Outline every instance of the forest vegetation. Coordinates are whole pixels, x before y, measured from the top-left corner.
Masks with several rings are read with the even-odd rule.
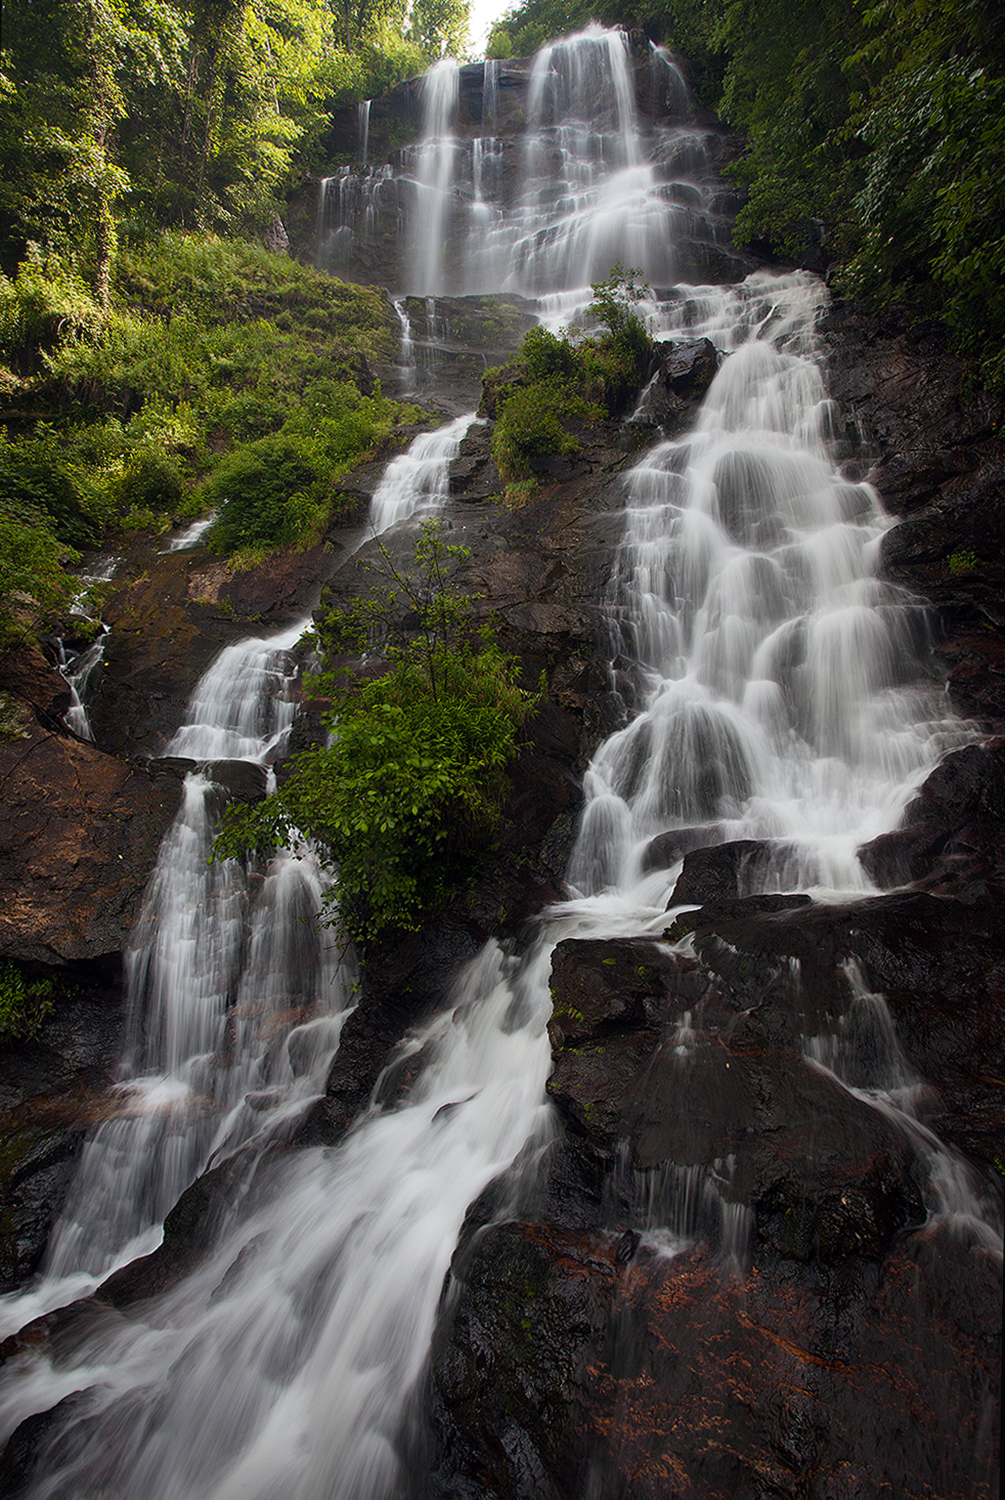
[[[416,410],[387,401],[366,376],[367,361],[392,353],[388,309],[378,292],[345,285],[265,249],[261,240],[279,227],[287,197],[317,165],[334,108],[392,87],[466,41],[466,0],[240,0],[5,0],[0,60],[0,364],[0,639],[19,639],[73,593],[65,565],[108,532],[154,527],[220,506],[211,546],[231,553],[314,540],[329,515],[336,479]]]
[[[432,518],[421,524],[413,558],[401,568],[378,539],[379,564],[371,566],[370,586],[353,607],[317,611],[312,641],[319,667],[310,687],[329,699],[328,742],[297,754],[280,788],[257,805],[228,807],[216,849],[221,856],[298,844],[305,837],[315,840],[333,879],[326,912],[340,939],[366,947],[387,931],[416,929],[461,889],[496,834],[509,786],[505,768],[519,750],[519,730],[538,699],[517,684],[519,662],[501,651],[489,630],[476,631],[471,624],[471,600],[457,591],[452,574],[469,551],[447,542],[443,522]],[[347,648],[367,651],[370,667],[363,676],[341,666]]]

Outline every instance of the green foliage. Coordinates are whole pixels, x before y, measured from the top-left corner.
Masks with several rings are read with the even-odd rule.
[[[35,1035],[44,1017],[52,1010],[52,981],[27,979],[20,969],[10,961],[0,959],[0,1043],[30,1038]]]
[[[265,546],[304,545],[317,539],[330,515],[335,481],[389,435],[402,408],[378,395],[363,398],[354,385],[320,381],[310,388],[303,406],[288,418],[278,434],[238,446],[223,459],[200,491],[201,508],[218,508],[220,513],[208,540],[213,551],[226,553]]]
[[[599,335],[574,341],[568,333],[554,334],[538,326],[526,332],[518,356],[502,371],[487,372],[486,389],[497,416],[492,442],[493,458],[502,477],[510,481],[526,481],[543,462],[555,455],[574,456],[582,446],[572,429],[577,422],[598,421],[605,410],[610,415],[620,414],[645,377],[652,350],[650,333],[634,308],[649,292],[638,271],[615,265],[607,278],[593,284],[594,297],[586,313],[602,327]],[[512,504],[526,498],[511,486],[508,495]]]
[[[977,555],[971,550],[964,549],[956,551],[948,556],[947,563],[950,574],[956,576],[971,572],[981,564]]]
[[[466,634],[467,601],[450,590],[450,570],[467,552],[445,543],[442,522],[423,523],[412,570],[400,573],[383,547],[384,583],[349,613],[329,615],[319,626],[318,645],[325,658],[366,637],[374,650],[374,631],[380,628],[385,671],[376,678],[345,680],[328,671],[314,685],[333,693],[332,744],[296,756],[281,790],[255,807],[229,810],[216,852],[233,854],[247,846],[265,848],[307,836],[325,848],[335,873],[331,918],[344,940],[371,942],[387,928],[413,929],[451,897],[492,839],[507,789],[506,764],[516,754],[518,730],[535,700],[516,685],[516,664],[490,640]]]
[[[9,515],[29,525],[44,524],[60,542],[77,547],[93,542],[100,536],[109,512],[105,499],[85,465],[79,462],[58,431],[51,426],[40,424],[31,435],[17,441],[0,440],[0,495]]]
[[[395,347],[386,303],[377,291],[342,283],[250,244],[170,233],[144,248],[123,251],[112,306],[105,316],[79,282],[50,266],[51,282],[32,261],[13,283],[0,283],[0,334],[3,350],[22,372],[14,382],[19,400],[61,409],[62,422],[33,428],[0,444],[0,483],[18,515],[30,509],[61,541],[77,547],[99,541],[105,530],[152,527],[211,506],[224,507],[213,541],[218,548],[258,548],[310,540],[329,517],[334,481],[385,437],[397,422],[415,420],[416,410],[358,390],[362,358],[381,358]]]
[[[599,417],[599,411],[567,385],[532,383],[527,386],[513,386],[493,431],[492,456],[503,479],[514,480],[528,478],[536,465],[554,455],[574,456],[582,448],[578,438],[569,431],[569,424],[577,420],[586,421]]]
[[[14,281],[0,274],[0,357],[20,373],[29,374],[38,369],[42,352],[97,336],[103,323],[101,310],[78,275],[63,264],[57,257],[33,255],[21,265]]]
[[[59,542],[50,529],[45,514],[29,505],[16,506],[8,499],[0,497],[0,646],[30,638],[39,616],[54,612],[67,603],[73,594],[73,580],[64,570],[64,564],[77,559],[77,554]]]

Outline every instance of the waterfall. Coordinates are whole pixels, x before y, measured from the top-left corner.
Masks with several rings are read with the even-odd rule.
[[[732,350],[707,394],[695,432],[651,450],[628,478],[626,522],[612,603],[618,626],[615,648],[638,662],[643,711],[600,748],[587,773],[587,804],[569,875],[588,895],[637,877],[649,841],[659,832],[718,821],[723,837],[773,840],[777,853],[770,871],[759,871],[760,889],[871,889],[854,850],[892,824],[910,789],[968,731],[949,720],[934,689],[921,687],[921,656],[930,645],[921,603],[875,577],[880,536],[888,525],[869,486],[845,482],[828,460],[830,406],[814,351],[814,327],[826,293],[818,280],[801,273],[770,281],[773,316],[766,316],[756,283],[733,306]]]
[[[160,1223],[182,1192],[207,1164],[268,1127],[274,1130],[321,1088],[353,982],[325,929],[316,926],[326,884],[315,860],[280,852],[260,877],[250,882],[236,860],[210,861],[216,823],[236,761],[259,767],[264,791],[267,765],[281,750],[293,721],[296,664],[289,652],[305,628],[298,624],[283,636],[226,647],[200,681],[166,753],[192,759],[205,769],[187,775],[180,812],[165,838],[124,958],[128,983],[126,1076],[118,1087],[110,1116],[91,1136],[48,1250],[46,1274],[56,1280],[82,1273],[98,1277],[157,1241]]]
[[[69,728],[83,739],[93,742],[93,735],[84,703],[88,682],[94,670],[102,660],[108,632],[107,627],[102,627],[99,635],[90,645],[75,654],[67,655],[61,641],[59,645],[59,670],[70,688],[71,704],[64,717],[65,722]]]
[[[403,299],[394,299],[393,306],[401,328],[400,354],[401,378],[400,392],[403,396],[411,394],[415,388],[416,368],[415,351],[409,315]]]
[[[451,192],[455,163],[455,141],[453,131],[459,96],[459,70],[456,62],[448,57],[436,64],[424,78],[422,84],[422,139],[413,152],[415,167],[415,209],[412,230],[414,243],[409,284],[411,289],[426,295],[440,295],[445,289],[445,243],[451,206]]]
[[[648,868],[644,853],[658,833],[702,827],[704,843],[757,837],[768,854],[749,874],[750,891],[811,889],[825,901],[868,889],[854,847],[895,824],[907,796],[932,764],[968,734],[918,672],[927,630],[917,602],[875,576],[884,520],[870,486],[843,480],[830,459],[831,417],[815,330],[827,293],[813,276],[754,274],[736,286],[680,285],[653,310],[664,339],[712,338],[722,358],[693,432],[644,453],[623,485],[623,536],[607,601],[612,655],[632,678],[632,718],[598,747],[586,774],[586,799],[568,874],[579,894],[549,912],[522,953],[491,942],[459,974],[441,1009],[402,1040],[386,1074],[407,1063],[412,1087],[392,1104],[378,1094],[340,1146],[263,1155],[194,1272],[146,1305],[75,1328],[72,1348],[18,1355],[0,1398],[0,1434],[59,1402],[29,1494],[36,1500],[142,1495],[145,1500],[385,1500],[409,1493],[405,1439],[421,1390],[445,1276],[469,1205],[517,1159],[535,1161],[556,1128],[547,1100],[550,955],[564,938],[660,935],[679,868]],[[291,634],[229,648],[200,684],[170,751],[200,762],[156,870],[129,954],[133,1071],[123,1086],[124,1114],[136,1140],[147,1228],[179,1189],[144,1179],[183,1142],[188,1161],[175,1183],[298,1102],[297,1077],[321,1087],[324,1050],[337,1032],[336,1002],[296,1021],[283,1045],[256,1051],[253,1035],[262,1019],[310,1010],[335,962],[305,917],[321,890],[281,855],[255,896],[234,865],[206,866],[218,762],[241,757],[264,772],[279,755],[293,715]],[[592,29],[539,55],[531,86],[531,132],[515,206],[494,205],[485,243],[466,242],[464,284],[520,286],[548,293],[541,316],[558,319],[582,301],[582,284],[619,258],[662,282],[691,223],[663,192],[694,138],[678,127],[658,185],[626,81],[624,40]],[[930,1180],[931,1213],[971,1218],[984,1245],[1000,1253],[1000,1233],[971,1184],[908,1110],[910,1081],[891,1042],[882,1072],[862,1077],[839,1038],[806,1037],[805,1054],[900,1119]],[[742,1253],[748,1211],[720,1200],[700,1170],[673,1167],[649,1185],[639,1225],[654,1238],[698,1236],[713,1215],[725,1250]],[[474,419],[469,414],[422,438],[388,466],[370,512],[380,531],[445,500],[449,463]],[[118,1224],[102,1176],[119,1147],[98,1128],[62,1229],[73,1265],[102,1261],[141,1228],[130,1202]],[[425,85],[426,137],[417,150],[417,213],[445,233],[458,154],[453,137],[456,65],[438,64]],[[432,297],[448,273],[441,236],[415,259],[416,285]],[[695,1040],[685,1016],[670,1041],[685,1062]],[[312,1026],[322,1035],[305,1065],[292,1055]],[[288,948],[292,929],[316,947],[307,963]],[[345,976],[327,986],[348,1004]]]
[[[446,499],[450,461],[458,455],[462,440],[475,420],[474,414],[469,412],[433,432],[422,435],[413,442],[408,451],[392,460],[372,498],[369,519],[373,530],[379,534],[418,512],[437,508]]]
[[[358,124],[360,168],[365,169],[367,165],[370,113],[372,100],[367,99],[358,105]]]
[[[381,192],[372,191],[373,173],[344,168],[321,184],[317,241],[317,263],[338,269],[347,265],[354,247],[368,236],[396,236],[404,215],[403,254],[394,271],[401,289],[419,296],[475,294],[504,290],[530,297],[578,290],[573,311],[590,301],[589,282],[607,275],[613,263],[643,266],[652,285],[668,286],[703,257],[722,229],[714,206],[722,186],[714,182],[711,164],[712,134],[690,124],[686,85],[671,56],[662,49],[652,55],[652,100],[659,100],[659,119],[644,123],[636,106],[634,78],[625,34],[594,27],[547,47],[535,58],[527,88],[527,118],[514,183],[507,170],[512,141],[497,134],[499,64],[484,63],[480,133],[469,138],[458,128],[459,74],[455,62],[444,58],[425,77],[420,91],[420,141],[403,149],[399,174],[384,169]]]

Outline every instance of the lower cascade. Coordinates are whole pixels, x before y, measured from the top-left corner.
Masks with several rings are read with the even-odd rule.
[[[879,893],[857,851],[894,829],[928,773],[978,740],[925,670],[932,646],[924,607],[878,574],[886,518],[870,484],[842,476],[818,333],[827,291],[809,272],[754,272],[723,286],[681,279],[721,231],[707,167],[670,57],[652,62],[677,123],[642,129],[619,35],[594,29],[540,53],[528,83],[528,128],[517,185],[494,197],[491,118],[475,150],[455,133],[457,67],[441,62],[425,83],[425,130],[413,153],[401,296],[503,290],[533,297],[541,321],[563,323],[591,300],[583,281],[621,259],[662,289],[644,307],[666,344],[711,340],[719,362],[690,432],[649,446],[611,487],[621,531],[604,603],[609,671],[625,714],[591,754],[566,872],[567,898],[549,905],[522,943],[494,939],[459,969],[439,1008],[401,1039],[370,1103],[338,1145],[285,1144],[320,1095],[355,995],[355,969],[316,920],[327,884],[310,849],[287,850],[249,876],[234,860],[208,864],[217,813],[240,776],[268,783],[288,747],[302,628],[226,648],[199,683],[167,752],[192,763],[129,947],[129,1066],[110,1116],[91,1133],[38,1286],[0,1308],[6,1333],[82,1294],[157,1244],[165,1216],[206,1169],[224,1182],[194,1268],[134,1306],[100,1302],[40,1350],[26,1342],[8,1362],[0,1392],[0,1433],[49,1412],[25,1494],[36,1500],[363,1500],[503,1493],[479,1473],[509,1474],[513,1497],[907,1494],[870,1470],[869,1408],[885,1355],[865,1324],[875,1269],[842,1272],[855,1237],[899,1243],[898,1282],[886,1291],[892,1321],[921,1318],[905,1286],[925,1275],[981,1285],[1002,1268],[1001,1194],[925,1120],[925,1081],[906,1059],[891,1001],[873,984],[853,911]],[[470,412],[419,438],[387,467],[369,512],[377,534],[450,508],[448,468],[479,421]],[[917,1421],[945,1431],[959,1422],[961,1453],[942,1494],[989,1493],[994,1369],[974,1369],[963,1414],[945,1332],[917,1324],[918,1361],[937,1364],[947,1404]],[[777,1431],[743,1470],[692,1456],[709,1425],[735,1453],[753,1350],[777,1363]],[[819,1411],[861,1377],[863,1417],[845,1476],[809,1474]],[[810,1347],[798,1289],[758,1271],[754,1243],[763,1232],[783,1268],[821,1259],[811,1293],[834,1307],[827,1349]],[[332,224],[322,196],[319,249],[334,268],[365,228]],[[592,1223],[562,1173],[574,1157],[603,1177]],[[709,1336],[701,1356],[653,1331],[656,1305],[681,1341],[689,1320]],[[605,969],[624,986],[626,1014],[592,1014]],[[587,1067],[600,1060],[622,1089],[597,1102]],[[512,1333],[506,1356],[478,1338],[505,1314]],[[664,1398],[658,1383],[694,1358],[694,1375]],[[372,195],[406,189],[366,165],[364,173]],[[846,1181],[828,1162],[841,1145],[856,1167]],[[790,1127],[795,1098],[813,1121],[801,1139]],[[785,1162],[770,1193],[762,1189],[767,1157]],[[449,1470],[460,1432],[476,1459]],[[717,886],[701,886],[695,871],[714,856]],[[855,1338],[865,1374],[846,1374]],[[554,1451],[535,1435],[553,1419]]]

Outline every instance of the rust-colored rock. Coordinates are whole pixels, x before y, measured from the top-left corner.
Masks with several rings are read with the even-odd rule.
[[[0,956],[53,965],[118,953],[131,926],[162,838],[179,805],[180,781],[171,775],[154,776],[144,768],[107,756],[96,748],[33,725],[25,738],[0,742],[0,881],[5,897],[0,917]]]

